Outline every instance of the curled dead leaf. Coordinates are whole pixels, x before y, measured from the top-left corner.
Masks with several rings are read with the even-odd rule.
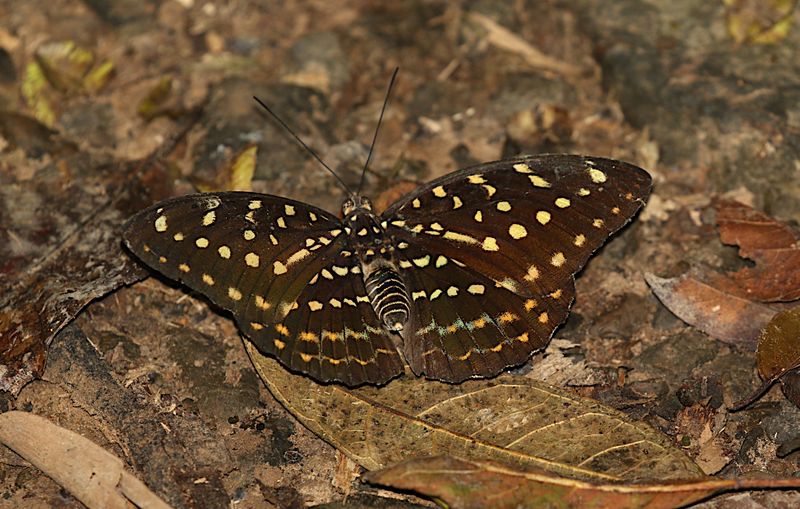
[[[701,330],[713,338],[726,342],[754,348],[762,328],[776,313],[769,307],[726,292],[701,281],[693,275],[686,275],[675,278],[661,278],[647,272],[645,278],[652,291],[669,310],[685,322]]]

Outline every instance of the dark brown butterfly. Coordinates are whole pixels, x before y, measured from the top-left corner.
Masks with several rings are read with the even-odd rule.
[[[136,215],[126,224],[124,236],[128,248],[151,267],[201,293],[233,315],[241,331],[264,353],[275,357],[288,368],[323,382],[336,381],[351,386],[367,383],[381,384],[402,373],[405,361],[417,375],[451,382],[496,375],[506,367],[519,365],[547,344],[555,328],[565,320],[574,296],[574,274],[582,268],[591,254],[638,211],[649,194],[652,179],[644,170],[620,161],[570,155],[540,155],[484,164],[454,172],[418,188],[377,216],[368,200],[354,193],[343,205],[343,219],[311,205],[277,196],[237,192],[197,194],[164,201]]]

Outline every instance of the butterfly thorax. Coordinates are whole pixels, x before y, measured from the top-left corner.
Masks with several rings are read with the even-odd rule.
[[[374,311],[389,331],[400,332],[408,321],[410,310],[410,303],[406,286],[398,270],[395,258],[394,242],[387,236],[379,218],[372,210],[372,206],[368,198],[356,197],[345,201],[342,208],[349,243],[360,263],[367,294]]]

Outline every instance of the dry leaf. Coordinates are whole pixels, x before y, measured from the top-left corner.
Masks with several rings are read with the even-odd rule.
[[[645,278],[653,292],[666,307],[683,321],[701,330],[710,336],[725,342],[747,346],[754,348],[762,327],[771,319],[776,312],[768,307],[723,291],[707,284],[690,275],[686,275],[676,278],[660,278],[647,272]]]
[[[234,191],[252,191],[252,180],[255,170],[258,146],[255,144],[249,144],[223,167],[218,172],[213,182],[194,181],[195,187],[201,192]]]
[[[726,7],[726,21],[728,32],[737,43],[748,42],[760,44],[775,44],[786,38],[792,26],[794,11],[798,0],[723,0]]]
[[[703,479],[687,482],[672,482],[657,484],[592,483],[555,476],[543,470],[531,470],[519,471],[497,462],[469,460],[447,457],[435,457],[411,460],[383,470],[370,473],[365,476],[369,482],[404,490],[411,490],[443,500],[450,507],[463,509],[474,508],[512,509],[557,507],[561,509],[594,507],[665,509],[679,507],[693,503],[724,490],[800,487],[800,479],[770,480],[717,480]]]
[[[742,269],[728,275],[734,284],[740,288],[739,295],[746,298],[763,302],[790,301],[800,298],[800,232],[788,225],[738,202],[732,201],[721,201],[716,204],[718,225],[721,241],[725,244],[739,246],[739,255],[755,262],[755,267]]]
[[[800,364],[800,306],[777,313],[764,329],[759,340],[756,357],[758,370],[767,387],[777,380],[781,380],[783,392],[795,405],[800,406],[800,401],[797,397],[800,392],[800,380],[796,371]],[[794,372],[795,376],[787,377],[790,372]]]
[[[168,505],[125,469],[124,463],[117,457],[91,441],[72,431],[57,426],[46,419],[26,412],[10,411],[0,415],[0,441],[38,468],[91,509],[125,509],[129,501],[140,507],[159,509],[169,509]]]
[[[303,376],[291,374],[273,359],[261,355],[251,343],[246,342],[248,351],[259,373],[271,392],[301,423],[368,470],[375,470],[416,456],[446,454],[470,458],[497,460],[520,467],[542,469],[555,476],[604,481],[635,481],[700,477],[701,470],[662,434],[590,399],[581,398],[523,377],[506,375],[490,380],[475,380],[456,385],[409,377],[397,379],[380,388],[368,386],[352,390],[334,384],[320,385]]]

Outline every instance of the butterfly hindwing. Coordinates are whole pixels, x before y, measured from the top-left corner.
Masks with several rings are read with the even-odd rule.
[[[276,357],[292,369],[306,373],[318,380],[341,382],[349,386],[371,383],[381,384],[402,373],[403,363],[388,331],[381,326],[368,300],[358,260],[347,249],[331,257],[331,262],[323,266],[309,279],[307,285],[294,301],[286,304],[288,308],[285,317],[272,324],[256,322],[256,329],[248,334],[262,351],[273,347]]]

